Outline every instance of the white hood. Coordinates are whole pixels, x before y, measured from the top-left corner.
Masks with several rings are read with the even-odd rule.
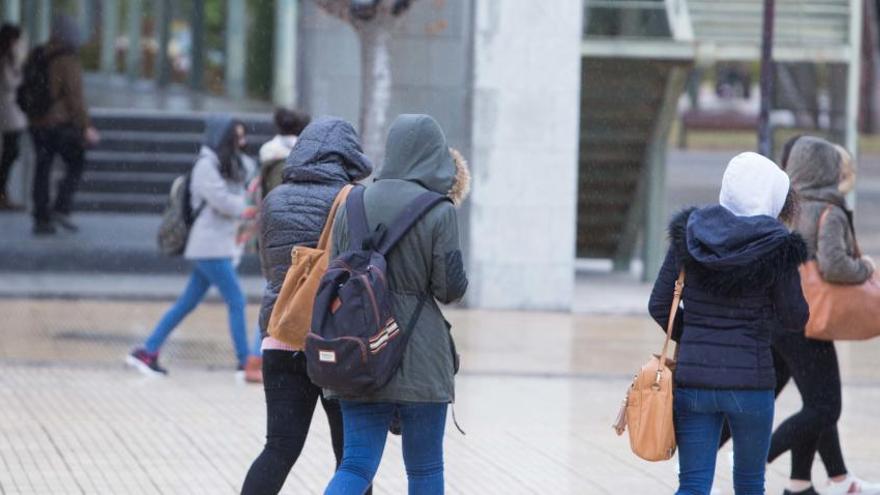
[[[781,212],[788,194],[790,185],[790,180],[787,174],[783,171],[772,161],[761,155],[751,152],[745,152],[734,157],[729,163],[723,177],[720,196],[720,204],[736,216],[744,217],[765,216],[776,218]]]
[[[265,164],[282,160],[286,160],[297,141],[297,136],[293,135],[276,135],[273,139],[264,144],[260,149],[259,158],[261,164]]]

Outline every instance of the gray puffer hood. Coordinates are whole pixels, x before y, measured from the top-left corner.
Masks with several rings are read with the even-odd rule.
[[[205,130],[203,138],[203,145],[218,153],[226,142],[227,142],[235,131],[235,127],[239,122],[230,115],[219,114],[221,115],[212,115],[207,118],[205,124]]]
[[[356,132],[351,124],[344,120],[334,117],[322,117],[313,121],[304,129],[287,159],[282,175],[283,182],[309,182],[326,183],[359,181],[369,176],[373,169],[372,163],[363,152]]]
[[[823,139],[807,136],[803,136],[796,141],[789,155],[787,172],[791,178],[793,188],[802,196],[806,198],[839,203],[843,203],[843,197],[838,188],[841,177],[841,154],[833,144]]]
[[[439,124],[431,116],[415,114],[402,114],[394,121],[390,129],[386,144],[386,154],[384,164],[376,180],[395,179],[413,181],[432,191],[447,195],[452,189],[456,179],[456,164],[447,144],[446,138]]]

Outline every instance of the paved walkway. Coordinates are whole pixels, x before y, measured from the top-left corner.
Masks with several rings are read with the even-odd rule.
[[[171,339],[162,358],[172,374],[165,380],[147,380],[120,365],[122,356],[146,334],[167,305],[153,302],[0,299],[0,314],[4,314],[0,360],[0,494],[85,493],[236,493],[250,463],[261,449],[265,417],[261,388],[234,384],[231,352],[223,305],[207,304],[197,310]],[[659,344],[660,332],[646,317],[572,316],[563,314],[450,311],[463,364],[456,413],[468,436],[461,436],[448,424],[446,442],[447,485],[449,494],[621,494],[672,493],[676,481],[672,463],[641,463],[630,454],[625,440],[612,435],[610,426],[632,370]],[[864,477],[880,479],[880,445],[877,441],[880,410],[880,373],[875,366],[880,341],[839,346],[846,391],[841,431],[850,468]],[[318,413],[304,453],[288,479],[284,493],[319,493],[333,471],[326,420]],[[390,438],[376,484],[376,493],[406,493],[399,438]],[[771,465],[767,493],[780,493],[788,461],[786,457]],[[789,389],[780,401],[777,414],[781,418],[799,408],[797,395]],[[730,471],[725,456],[719,457],[718,484],[730,494]],[[250,306],[249,322],[256,317],[256,306]],[[825,479],[817,461],[816,480]]]

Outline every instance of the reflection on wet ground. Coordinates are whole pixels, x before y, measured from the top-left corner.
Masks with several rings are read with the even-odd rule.
[[[223,305],[207,304],[197,310],[172,337],[162,358],[172,373],[167,380],[145,380],[121,365],[123,354],[143,337],[167,306],[163,303],[0,299],[0,314],[4,315],[0,345],[0,457],[0,488],[6,493],[236,493],[246,471],[263,444],[265,413],[261,388],[234,384],[231,348]],[[446,455],[448,493],[553,494],[672,493],[676,481],[672,463],[643,463],[630,454],[625,440],[612,435],[610,426],[631,373],[659,344],[663,335],[649,319],[636,316],[573,316],[565,314],[474,311],[449,312],[464,369],[458,380],[456,413],[468,436],[447,428]],[[880,341],[839,345],[845,386],[843,418],[840,425],[849,467],[864,478],[880,479],[880,432],[876,419],[880,413],[880,373],[873,365]],[[317,413],[314,431],[283,493],[319,493],[333,466],[325,420]],[[376,485],[382,493],[406,493],[399,438],[390,439]],[[780,493],[788,468],[787,456],[773,464],[768,475],[768,493]],[[788,389],[779,402],[777,416],[780,420],[800,407],[796,393]],[[723,454],[718,463],[719,486],[730,494],[730,466]],[[816,462],[815,479],[824,480],[820,462]],[[256,307],[249,307],[249,316],[256,317]]]

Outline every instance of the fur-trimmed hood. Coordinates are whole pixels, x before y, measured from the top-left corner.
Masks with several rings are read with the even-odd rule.
[[[450,147],[449,151],[453,159],[456,171],[452,186],[448,192],[447,195],[453,202],[456,207],[460,206],[467,198],[470,192],[471,184],[471,175],[468,163],[458,150]]]
[[[720,205],[699,209],[688,209],[675,216],[669,227],[669,234],[678,262],[684,265],[686,273],[699,273],[705,290],[718,295],[740,295],[752,290],[773,287],[781,275],[805,262],[808,256],[806,244],[799,234],[790,232],[779,220],[767,216],[737,217]]]

